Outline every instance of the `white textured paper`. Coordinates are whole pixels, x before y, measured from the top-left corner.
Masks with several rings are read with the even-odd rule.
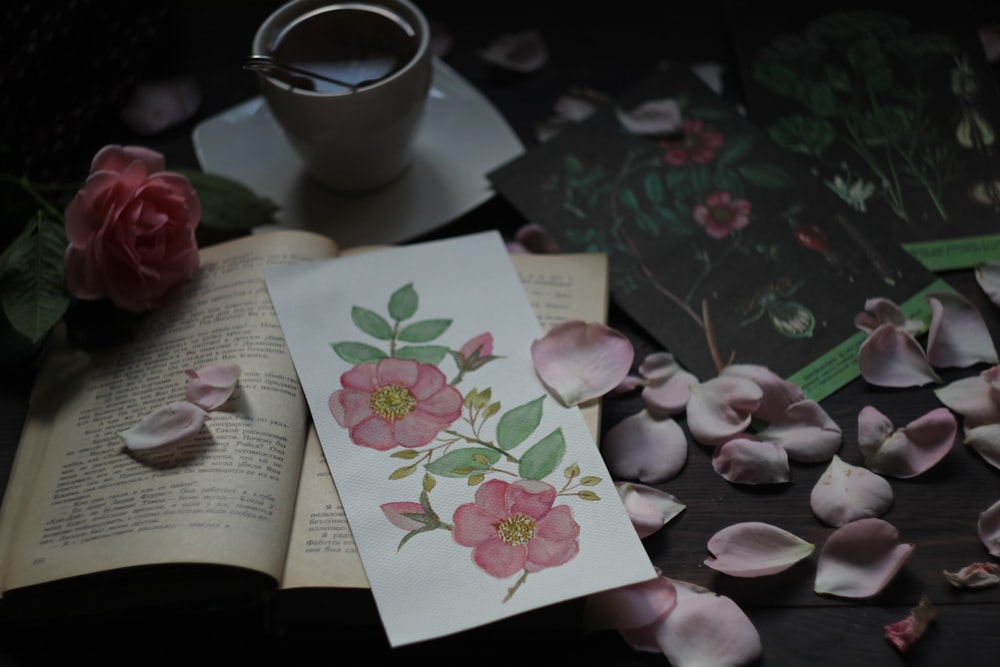
[[[653,578],[655,572],[621,504],[611,478],[578,410],[561,406],[536,378],[529,346],[542,333],[498,232],[485,233],[269,270],[266,281],[366,571],[390,644],[397,646],[451,634],[546,605]],[[462,346],[485,333],[492,334],[492,359],[461,374]],[[372,381],[370,395],[356,389],[335,395],[348,372]],[[512,498],[525,491],[538,502],[530,506],[487,506],[486,498]],[[423,445],[403,427],[402,415],[427,426],[433,439]],[[400,379],[382,386],[375,369],[414,372],[419,386]],[[461,415],[443,426],[433,420],[455,417],[456,391]],[[415,350],[422,356],[400,363]],[[396,413],[377,406],[394,405]]]

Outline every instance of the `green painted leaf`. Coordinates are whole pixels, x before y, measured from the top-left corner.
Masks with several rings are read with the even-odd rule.
[[[663,185],[659,171],[650,171],[645,176],[643,182],[644,191],[648,200],[655,205],[659,205],[663,203],[665,196]]]
[[[395,356],[402,359],[410,359],[425,364],[438,365],[443,359],[448,352],[448,348],[441,346],[429,346],[405,346],[397,349]]]
[[[525,479],[538,480],[542,479],[554,471],[561,462],[565,453],[566,445],[561,428],[558,428],[527,450],[521,458],[519,463],[518,472],[521,477]]]
[[[752,137],[746,135],[729,138],[720,150],[718,154],[717,165],[721,167],[726,166],[739,161],[746,157],[750,152],[754,142]]]
[[[374,362],[387,357],[387,354],[377,348],[367,344],[358,342],[342,342],[332,344],[331,346],[341,359],[353,364]]]
[[[414,315],[418,306],[418,296],[411,283],[400,288],[391,295],[388,306],[389,315],[395,320],[400,321],[408,319]]]
[[[640,229],[654,237],[659,236],[660,229],[658,220],[646,212],[641,210],[636,211],[635,221]]]
[[[513,408],[502,415],[497,424],[496,434],[498,446],[504,451],[509,451],[520,444],[532,434],[540,423],[543,409],[543,403],[545,395],[525,404]]]
[[[201,205],[202,215],[199,225],[219,230],[242,231],[258,226],[275,222],[274,214],[281,208],[271,199],[259,196],[252,190],[241,183],[220,175],[185,169],[172,169],[177,173],[186,176],[197,193]]]
[[[498,460],[501,452],[488,448],[478,447],[469,447],[460,449],[453,449],[446,454],[425,466],[426,470],[433,474],[448,477],[468,477],[470,473],[483,471],[489,469],[490,465]]]
[[[758,165],[741,165],[738,169],[741,176],[745,179],[755,184],[767,187],[790,187],[795,184],[791,177],[782,169],[773,165],[762,164]]]
[[[14,329],[33,343],[38,343],[64,315],[69,305],[70,300],[64,286],[64,257],[67,241],[62,223],[47,217],[40,210],[28,223],[0,256],[0,299],[5,315]]]
[[[619,199],[623,206],[632,209],[637,209],[639,205],[638,199],[633,191],[630,188],[624,187],[619,191]]]
[[[792,115],[781,119],[768,129],[768,133],[772,140],[781,146],[792,151],[812,156],[820,156],[835,141],[835,131],[832,125],[826,120],[812,118],[801,115]]]
[[[392,337],[392,327],[383,317],[371,310],[358,306],[353,306],[351,313],[352,320],[359,329],[375,338],[382,340],[390,340]]]
[[[446,331],[453,321],[449,319],[432,319],[413,323],[403,328],[398,334],[398,339],[402,341],[411,342],[427,342],[438,337]]]

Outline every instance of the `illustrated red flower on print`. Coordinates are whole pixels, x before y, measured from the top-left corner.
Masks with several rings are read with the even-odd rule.
[[[450,319],[415,319],[420,301],[412,282],[397,289],[388,300],[386,317],[365,307],[353,306],[351,315],[354,325],[378,344],[348,340],[331,344],[338,357],[354,366],[340,376],[341,387],[329,395],[329,411],[354,444],[385,453],[406,463],[389,474],[391,480],[402,480],[424,471],[416,500],[389,501],[380,506],[389,523],[405,532],[398,546],[399,550],[415,536],[437,530],[449,531],[456,544],[470,549],[474,565],[498,580],[517,576],[503,601],[509,600],[530,574],[568,563],[578,554],[580,528],[569,505],[557,502],[566,497],[592,501],[601,499],[589,487],[600,483],[600,477],[583,475],[577,463],[562,466],[567,446],[561,427],[540,434],[545,394],[505,411],[489,387],[468,389],[464,394],[456,387],[470,374],[503,357],[495,354],[493,335],[487,331],[472,338],[456,349],[438,342],[453,323]],[[435,511],[430,498],[440,479],[459,481],[473,494],[469,502],[459,505],[448,522]],[[554,474],[561,478],[558,486],[546,479]],[[452,367],[455,373],[449,381],[444,369]]]

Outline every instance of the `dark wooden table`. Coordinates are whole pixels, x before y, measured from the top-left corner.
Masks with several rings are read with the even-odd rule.
[[[993,666],[1000,663],[1000,587],[976,592],[953,589],[941,574],[976,561],[992,561],[975,532],[979,513],[1000,499],[1000,474],[960,441],[935,469],[913,480],[891,480],[895,504],[884,517],[899,529],[902,540],[917,546],[897,578],[875,599],[848,602],[813,593],[816,554],[780,575],[742,580],[718,574],[704,565],[707,538],[730,523],[754,520],[776,524],[820,546],[833,530],[817,521],[809,509],[809,492],[826,465],[793,465],[793,481],[779,488],[748,490],[728,484],[711,469],[709,450],[691,443],[688,464],[679,477],[661,486],[688,506],[682,515],[645,541],[651,559],[669,576],[706,586],[733,598],[748,614],[761,635],[765,651],[760,666],[923,665]],[[664,60],[686,63],[731,62],[721,4],[621,0],[611,3],[509,0],[502,3],[419,1],[428,17],[452,39],[444,59],[494,102],[527,146],[536,143],[535,126],[551,114],[557,98],[572,86],[585,86],[612,96],[627,89]],[[172,619],[123,619],[118,623],[56,625],[31,634],[0,627],[0,652],[8,664],[60,664],[82,660],[112,664],[203,663],[295,664],[309,660],[404,664],[438,658],[450,663],[640,665],[666,664],[663,655],[634,652],[613,632],[585,633],[576,623],[577,604],[553,610],[565,615],[562,629],[547,624],[555,614],[496,625],[413,646],[390,650],[378,624],[311,624],[287,628],[285,634],[259,635],[241,620],[224,614]],[[154,33],[135,76],[192,75],[200,83],[203,99],[196,117],[155,137],[137,137],[115,122],[93,121],[61,163],[67,170],[85,174],[92,152],[105,143],[141,143],[165,152],[168,167],[198,167],[190,137],[194,124],[256,94],[256,81],[240,67],[257,24],[278,3],[255,0],[183,0],[157,10]],[[900,426],[940,405],[930,388],[885,391],[857,380],[821,403],[844,432],[839,456],[849,463],[863,463],[856,439],[858,410],[872,404]],[[539,29],[549,46],[552,59],[542,71],[527,75],[503,74],[483,64],[476,53],[502,33]],[[0,483],[5,484],[22,425],[33,374],[31,366],[4,376],[0,385]],[[509,235],[524,220],[505,202],[497,198],[425,237],[434,238],[493,227]],[[903,656],[884,638],[883,627],[906,616],[926,593],[938,611],[928,635]],[[1000,341],[1000,310],[985,299],[969,269],[942,275],[982,310],[995,340]],[[612,305],[611,323],[632,337],[638,360],[659,346]],[[604,430],[641,408],[635,395],[605,400]],[[974,373],[975,369],[943,373],[945,381]]]

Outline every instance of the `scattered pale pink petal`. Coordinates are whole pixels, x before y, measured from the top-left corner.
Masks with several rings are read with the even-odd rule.
[[[609,429],[601,441],[601,451],[609,472],[618,480],[635,480],[646,483],[659,483],[672,479],[682,470],[687,459],[688,445],[686,436],[680,425],[672,418],[656,419],[646,409],[623,419]]]
[[[737,577],[754,577],[771,575],[786,570],[813,553],[816,546],[787,531],[771,524],[757,521],[750,521],[730,525],[717,532],[709,539],[707,547],[712,556],[704,560],[705,565],[717,571]]]
[[[895,302],[883,297],[878,297],[865,300],[865,312],[858,314],[855,318],[855,325],[862,331],[869,334],[882,325],[888,323],[896,326],[913,335],[921,333],[927,326],[920,320],[907,318]]]
[[[978,308],[970,301],[960,294],[950,291],[940,291],[928,294],[926,298],[931,308],[931,321],[926,348],[928,361],[935,368],[957,367],[964,368],[983,362],[994,364],[1000,362],[988,328]]]
[[[646,380],[638,375],[628,374],[620,383],[607,394],[609,396],[616,396],[633,392],[645,386],[646,384]]]
[[[966,426],[975,426],[1000,422],[1000,387],[997,380],[1000,375],[1000,364],[984,371],[975,376],[958,379],[943,387],[935,389],[935,395],[946,406],[966,419]]]
[[[616,114],[619,122],[626,131],[632,134],[660,137],[676,134],[680,130],[682,122],[682,116],[680,106],[676,100],[671,98],[647,101],[628,111],[616,107]]]
[[[523,73],[529,73],[539,70],[547,64],[549,58],[547,46],[540,33],[534,30],[528,30],[522,32],[502,35],[495,40],[485,49],[479,52],[479,56],[485,61],[500,68]]]
[[[619,385],[628,374],[634,359],[634,349],[629,339],[622,333],[601,323],[578,320],[568,320],[555,325],[541,338],[532,342],[531,353],[536,372],[541,380],[565,406],[571,407],[592,399],[599,398]]]
[[[972,448],[988,463],[995,468],[1000,469],[1000,423],[983,425],[965,430],[964,443]]]
[[[944,571],[945,578],[951,585],[957,588],[979,589],[991,587],[1000,584],[1000,565],[990,562],[974,562],[962,568],[956,572]]]
[[[799,386],[782,378],[765,366],[753,364],[734,364],[724,368],[720,373],[721,376],[736,376],[751,380],[761,387],[763,394],[761,404],[754,413],[755,418],[770,422],[782,417],[789,406],[805,399],[805,395]]]
[[[731,483],[753,485],[786,483],[790,481],[791,475],[787,453],[781,445],[775,442],[736,437],[716,446],[712,458],[713,468],[718,474]]]
[[[975,277],[982,290],[993,304],[1000,307],[1000,262],[987,262],[974,266]]]
[[[978,30],[978,35],[988,61],[988,62],[993,63],[1000,61],[1000,24],[990,24],[982,26]]]
[[[911,334],[894,324],[887,323],[881,325],[871,332],[859,347],[857,355],[858,365],[862,376],[868,383],[878,386],[901,388],[920,386],[930,383],[940,383],[941,379],[931,366],[922,347]]]
[[[838,528],[828,537],[819,554],[814,589],[817,594],[851,598],[870,598],[879,593],[896,575],[913,551],[915,545],[900,542],[898,530],[889,523],[879,518],[867,518],[850,522]]]
[[[989,508],[980,514],[978,521],[978,533],[982,542],[992,556],[1000,558],[1000,501],[998,501]]]
[[[876,408],[872,406],[864,406],[858,413],[858,439],[861,450],[874,450],[892,434],[894,427],[890,419]]]
[[[859,415],[859,443],[867,467],[875,472],[899,478],[911,478],[921,474],[939,463],[952,448],[958,431],[957,421],[951,411],[946,408],[937,408],[919,417],[904,427],[896,430],[881,440],[876,441],[875,434],[884,432],[885,417],[874,408],[866,406]],[[875,422],[876,426],[862,425]]]
[[[801,462],[812,463],[827,461],[837,452],[843,440],[842,431],[836,423],[817,402],[811,399],[805,399],[787,407],[783,414],[770,423],[766,428],[757,434],[758,439],[774,441],[785,449],[790,459]]]
[[[195,79],[191,77],[177,77],[168,80],[142,83],[137,85],[121,113],[122,122],[139,135],[153,135],[171,128],[192,117],[201,104],[201,90]]]
[[[162,406],[149,414],[133,427],[119,433],[127,449],[135,451],[149,450],[166,446],[182,444],[197,434],[209,417],[208,411],[188,401],[180,401]]]
[[[751,621],[737,604],[730,598],[707,591],[702,593],[684,593],[678,585],[676,606],[659,625],[656,635],[661,650],[673,667],[696,667],[700,666],[727,667],[738,667],[750,664],[759,659],[762,653],[762,646],[759,634]]]
[[[536,223],[526,223],[518,228],[515,232],[514,240],[530,253],[537,254],[554,254],[560,252],[560,248],[555,238],[547,229]]]
[[[187,386],[185,396],[186,400],[197,405],[207,411],[211,411],[220,407],[231,397],[241,373],[241,367],[237,364],[213,364],[194,370],[189,368],[184,371],[190,380]]]
[[[720,376],[692,386],[687,408],[687,423],[692,435],[697,442],[707,446],[714,446],[732,438],[746,429],[750,423],[754,411],[759,407],[763,392],[757,384],[744,378]]]
[[[904,652],[911,648],[913,644],[923,636],[931,621],[935,618],[936,612],[935,608],[926,595],[922,595],[918,605],[912,609],[908,617],[897,622],[885,626],[885,636],[899,651]]]
[[[648,381],[640,396],[647,410],[655,416],[664,417],[683,412],[690,397],[691,386],[698,383],[697,377],[679,365],[672,354],[665,352],[656,352],[646,356],[638,369],[639,373]]]
[[[628,515],[641,540],[658,531],[684,510],[686,506],[670,493],[651,486],[629,482],[615,482],[616,489]]]
[[[829,465],[812,489],[810,497],[810,505],[813,512],[821,521],[831,526],[838,527],[859,519],[882,516],[893,503],[893,492],[890,484],[886,479],[861,466],[855,466],[845,462],[839,456],[834,455]]]
[[[635,651],[660,652],[656,637],[656,630],[676,605],[677,593],[674,583],[666,577],[659,576],[650,580],[593,594],[587,597],[584,608],[585,627],[590,631],[615,629]]]
[[[580,121],[590,116],[601,108],[609,105],[612,101],[610,97],[598,91],[582,87],[572,87],[568,92],[557,99],[554,109],[554,115],[536,126],[536,135],[541,142],[547,141],[557,134],[563,127]]]

